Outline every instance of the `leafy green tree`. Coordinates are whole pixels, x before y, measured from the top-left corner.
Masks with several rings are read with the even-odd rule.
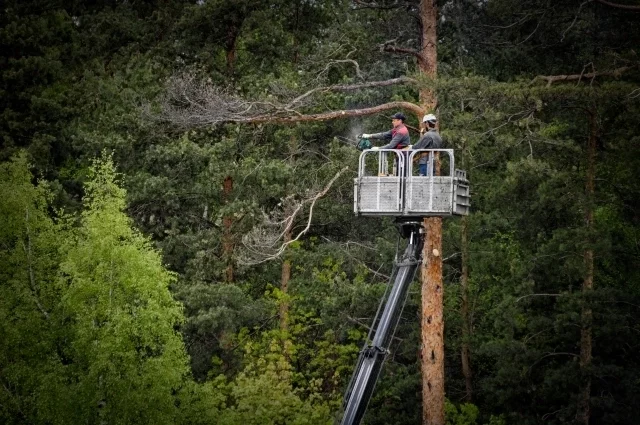
[[[238,336],[238,343],[242,346],[244,368],[227,385],[229,399],[226,410],[221,413],[221,423],[238,424],[246,423],[259,424],[285,423],[304,424],[332,424],[334,415],[338,410],[342,396],[339,383],[346,377],[342,375],[355,358],[357,348],[354,344],[344,345],[338,344],[331,332],[318,336],[316,330],[323,322],[312,313],[305,313],[299,310],[289,310],[289,321],[286,329],[279,327],[254,334],[245,329]],[[283,299],[284,294],[276,288],[268,297],[275,297],[280,302],[290,303],[291,299]],[[278,304],[273,304],[273,311],[278,311]]]
[[[59,306],[66,332],[62,345],[59,373],[48,378],[49,390],[43,397],[43,418],[48,417],[58,423],[84,422],[99,423],[174,423],[178,414],[174,398],[187,376],[187,359],[182,341],[175,328],[183,319],[182,310],[169,291],[169,285],[176,277],[163,267],[159,253],[152,248],[148,240],[132,227],[130,219],[124,214],[126,192],[118,185],[114,165],[107,156],[93,163],[89,180],[86,185],[85,210],[82,214],[81,225],[60,267],[59,286],[63,294]]]
[[[59,334],[57,309],[61,294],[56,286],[55,279],[63,252],[60,247],[65,244],[67,236],[49,217],[48,208],[50,198],[45,184],[33,185],[25,154],[24,153],[0,165],[0,194],[3,200],[0,206],[0,220],[3,224],[0,229],[0,340],[0,382],[4,390],[0,393],[0,421],[9,424],[38,422],[39,414],[38,407],[45,384],[45,378],[49,369],[50,359],[56,352],[56,338]]]

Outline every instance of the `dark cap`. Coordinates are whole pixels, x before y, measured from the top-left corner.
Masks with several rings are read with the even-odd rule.
[[[392,117],[392,119],[399,119],[404,122],[406,119],[405,115],[401,113],[397,112],[399,113],[395,113]]]

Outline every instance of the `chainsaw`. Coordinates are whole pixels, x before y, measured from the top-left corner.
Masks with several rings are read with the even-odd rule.
[[[356,147],[358,150],[363,151],[367,149],[371,149],[372,148],[372,144],[369,139],[365,138],[362,138],[362,136],[356,136],[359,140]]]

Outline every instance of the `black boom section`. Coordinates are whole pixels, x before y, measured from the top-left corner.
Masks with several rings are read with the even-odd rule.
[[[422,229],[420,224],[416,222],[399,223],[401,234],[408,239],[408,244],[402,257],[395,263],[392,276],[393,285],[382,300],[368,339],[367,343],[361,352],[344,400],[344,413],[341,425],[355,425],[359,424],[364,414],[374,389],[383,363],[386,356],[408,294],[408,289],[414,277],[419,264],[423,241]]]

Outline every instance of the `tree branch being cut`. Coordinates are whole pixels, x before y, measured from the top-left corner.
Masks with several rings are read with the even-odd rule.
[[[404,109],[419,116],[423,114],[422,108],[410,102],[400,101],[391,102],[371,107],[315,113],[304,113],[299,110],[307,104],[308,98],[317,93],[335,91],[349,91],[416,82],[412,78],[402,77],[388,80],[351,84],[346,84],[315,88],[286,102],[279,100],[272,95],[264,100],[253,101],[244,99],[224,89],[198,79],[194,74],[188,73],[170,79],[165,94],[160,100],[160,112],[156,114],[149,113],[153,118],[186,129],[204,127],[227,123],[261,124],[265,123],[282,124],[315,121],[324,121],[339,118],[371,115],[393,109]]]

